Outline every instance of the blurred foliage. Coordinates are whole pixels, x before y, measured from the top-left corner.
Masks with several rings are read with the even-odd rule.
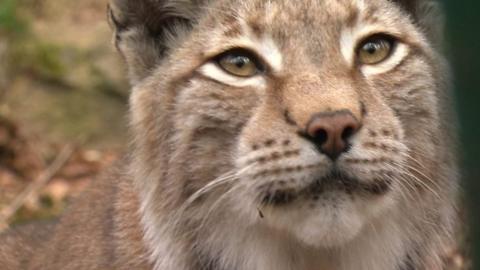
[[[0,64],[0,115],[10,118],[19,123],[28,123],[28,132],[44,134],[47,141],[73,141],[85,137],[88,144],[101,145],[122,145],[125,138],[125,117],[128,98],[128,86],[120,61],[110,41],[111,33],[105,18],[106,0],[86,0],[79,3],[66,0],[0,0],[0,59],[5,65]],[[2,47],[5,52],[2,58]]]
[[[83,142],[68,163],[49,184],[27,201],[9,222],[14,224],[58,216],[64,208],[67,199],[74,196],[106,166],[116,158],[118,148],[125,144],[126,132],[126,118],[128,95],[128,86],[121,61],[110,42],[111,32],[105,18],[107,0],[83,0],[79,2],[68,0],[0,0],[0,212],[41,175],[65,144]]]
[[[18,4],[17,0],[2,0],[0,3],[0,34],[16,34],[16,35],[25,33],[27,29],[27,25],[26,21],[19,16],[17,12]]]
[[[28,71],[32,74],[34,74],[40,78],[54,82],[59,79],[65,77],[67,70],[65,63],[61,60],[63,49],[59,46],[41,42],[33,42],[29,43],[24,43],[20,46],[13,48],[11,52],[12,59],[16,64],[16,68],[24,71]]]

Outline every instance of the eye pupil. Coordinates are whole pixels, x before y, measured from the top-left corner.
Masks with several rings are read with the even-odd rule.
[[[250,62],[248,58],[240,56],[235,57],[232,61],[236,66],[237,68],[241,68],[245,66]]]
[[[370,54],[375,54],[377,52],[379,45],[380,44],[370,42],[366,44],[364,48],[365,51]]]

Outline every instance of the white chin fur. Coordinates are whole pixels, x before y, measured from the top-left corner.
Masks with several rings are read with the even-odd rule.
[[[317,248],[330,248],[343,246],[354,239],[359,233],[363,227],[365,222],[361,215],[359,215],[353,211],[346,211],[334,209],[330,207],[325,207],[325,208],[317,210],[300,222],[291,228],[293,235],[306,245]]]
[[[392,206],[393,200],[388,196],[374,200],[365,200],[353,198],[342,192],[333,192],[325,194],[319,201],[314,203],[306,201],[296,205],[267,209],[262,209],[264,217],[261,221],[270,227],[280,231],[288,232],[291,236],[304,244],[313,248],[335,248],[344,246],[358,237],[366,225],[371,220],[379,216]]]

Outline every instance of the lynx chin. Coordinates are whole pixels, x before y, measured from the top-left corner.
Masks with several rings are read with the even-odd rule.
[[[455,118],[450,101],[448,67],[442,55],[442,9],[433,0],[111,0],[108,14],[114,33],[114,43],[127,64],[131,86],[130,112],[132,141],[127,156],[84,193],[57,222],[16,228],[1,237],[0,260],[3,269],[70,269],[240,270],[444,270],[442,258],[445,246],[452,244],[457,217],[455,212],[458,181],[455,154]]]

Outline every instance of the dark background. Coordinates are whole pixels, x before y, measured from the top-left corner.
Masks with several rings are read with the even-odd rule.
[[[462,175],[465,181],[464,187],[468,196],[468,200],[470,212],[467,216],[470,218],[472,234],[472,240],[474,244],[473,252],[475,255],[476,261],[474,269],[480,269],[480,222],[479,218],[480,194],[480,167],[478,161],[480,154],[480,58],[479,49],[480,51],[480,2],[473,0],[465,0],[459,1],[449,0],[445,0],[445,6],[448,16],[448,42],[450,57],[454,66],[456,94],[461,123],[462,162],[463,166]]]

